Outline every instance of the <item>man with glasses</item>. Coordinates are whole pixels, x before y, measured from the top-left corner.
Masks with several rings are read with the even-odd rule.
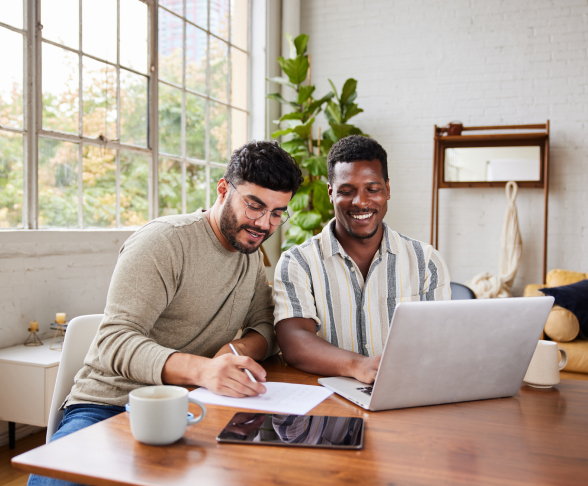
[[[131,236],[122,247],[110,286],[103,320],[65,404],[64,417],[53,440],[124,411],[129,392],[141,386],[166,384],[203,386],[218,394],[236,397],[255,396],[264,393],[265,370],[256,362],[277,352],[273,327],[273,302],[259,246],[288,218],[287,205],[303,180],[294,160],[276,142],[249,142],[233,153],[223,178],[217,183],[217,200],[209,211],[199,210],[192,214],[162,217],[148,223]],[[65,484],[51,479],[32,475],[29,484]],[[243,369],[248,369],[258,382],[251,381]],[[230,342],[241,356],[231,354]],[[243,332],[239,339],[235,339],[239,329]]]

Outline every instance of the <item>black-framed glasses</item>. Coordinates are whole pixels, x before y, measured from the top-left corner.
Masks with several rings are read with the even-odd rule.
[[[285,223],[289,218],[289,213],[286,211],[271,211],[269,209],[253,205],[252,203],[248,203],[241,195],[235,186],[231,181],[227,181],[235,190],[240,197],[246,205],[245,214],[248,219],[255,220],[262,218],[266,212],[270,212],[270,224],[273,226],[279,226]]]

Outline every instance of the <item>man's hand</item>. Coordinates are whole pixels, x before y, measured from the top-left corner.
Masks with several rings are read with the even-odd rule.
[[[371,357],[359,357],[353,369],[353,378],[354,378],[364,383],[369,384],[373,383],[375,380],[381,359],[381,355]]]
[[[258,381],[265,382],[266,371],[251,358],[244,356],[235,356],[231,354],[223,354],[212,359],[181,353],[174,353],[167,359],[162,372],[162,379],[164,383],[182,385],[197,385],[205,387],[216,394],[234,397],[257,396],[266,392],[266,388],[260,383],[253,383],[242,369],[248,369]]]

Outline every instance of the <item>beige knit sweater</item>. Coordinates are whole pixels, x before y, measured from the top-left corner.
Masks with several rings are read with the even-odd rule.
[[[243,329],[244,334],[253,328],[268,340],[268,356],[277,352],[273,327],[273,303],[260,250],[250,255],[229,251],[222,246],[201,210],[193,214],[163,217],[149,223],[132,235],[122,247],[108,292],[104,318],[85,359],[84,366],[78,373],[65,406],[82,403],[124,406],[129,392],[143,385],[162,384],[161,373],[167,358],[176,351],[212,358],[222,346],[234,339],[239,329]]]

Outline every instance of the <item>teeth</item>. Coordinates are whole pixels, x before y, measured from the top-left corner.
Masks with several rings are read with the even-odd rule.
[[[359,215],[353,215],[351,216],[355,219],[366,219],[372,216],[373,213],[367,213],[369,214]]]

